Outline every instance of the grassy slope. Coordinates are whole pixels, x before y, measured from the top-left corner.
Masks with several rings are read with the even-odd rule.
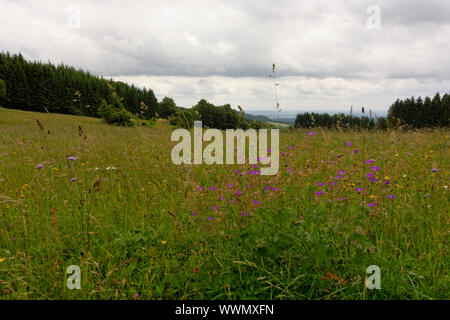
[[[314,130],[317,134],[311,138],[305,131],[283,132],[281,136],[282,155],[279,175],[271,177],[249,175],[250,166],[174,166],[170,160],[172,127],[160,122],[153,128],[142,127],[126,128],[107,126],[98,119],[72,116],[31,113],[0,109],[0,299],[66,299],[131,298],[138,292],[141,299],[271,298],[294,299],[387,299],[391,298],[412,299],[448,298],[448,236],[449,228],[447,179],[448,175],[447,131],[363,133]],[[73,264],[80,266],[82,273],[82,290],[69,291],[65,286],[66,268]],[[380,265],[382,290],[368,291],[363,284],[368,265]],[[365,177],[373,164],[379,167],[378,182],[372,183]],[[327,183],[335,181],[339,170],[346,171],[333,187]],[[45,128],[41,132],[34,118],[39,118]],[[86,135],[77,135],[79,123]],[[371,166],[363,162],[368,159],[376,159]],[[355,191],[356,186],[365,188],[360,194]],[[67,156],[76,156],[76,161],[67,160]],[[384,181],[386,175],[391,182],[388,186]],[[314,193],[320,190],[324,192],[320,197]],[[354,146],[344,146],[350,140]],[[244,175],[234,173],[239,168]],[[267,186],[279,189],[264,190]]]

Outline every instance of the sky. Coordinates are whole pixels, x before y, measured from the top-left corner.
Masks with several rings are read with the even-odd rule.
[[[287,114],[299,111],[332,112],[348,112],[352,105],[355,111],[363,107],[382,115],[397,98],[450,92],[450,1],[434,0],[246,0],[206,1],[176,0],[161,1],[145,0],[123,1],[113,0],[79,1],[53,0],[0,0],[0,51],[21,52],[26,59],[71,65],[101,76],[153,89],[159,101],[165,96],[172,97],[179,106],[190,107],[203,98],[217,105],[231,104],[234,108],[239,105],[247,111],[275,110],[274,81],[269,76],[275,62],[277,96],[283,113]]]

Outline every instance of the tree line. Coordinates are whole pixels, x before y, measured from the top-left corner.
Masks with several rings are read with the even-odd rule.
[[[235,128],[253,128],[257,129],[267,126],[262,121],[245,119],[243,110],[235,111],[229,104],[217,106],[203,99],[190,109],[178,107],[171,98],[165,97],[159,102],[151,89],[140,88],[118,81],[108,80],[63,64],[56,66],[50,63],[34,62],[27,62],[21,54],[12,55],[8,53],[0,53],[0,106],[31,111],[60,113],[99,117],[103,117],[106,122],[132,126],[134,118],[150,119],[159,118],[169,119],[172,124],[191,128],[194,120],[202,120],[204,126],[218,129]],[[434,97],[399,99],[390,106],[387,117],[371,117],[364,114],[360,117],[340,113],[332,115],[325,113],[301,113],[297,115],[294,127],[299,128],[324,127],[328,128],[345,127],[357,129],[384,129],[401,126],[413,128],[436,127],[449,127],[448,113],[450,104],[450,95],[437,93]]]
[[[159,110],[158,102],[152,90],[146,89],[140,89],[121,82],[105,79],[63,64],[56,66],[49,63],[33,62],[26,61],[21,54],[13,55],[6,53],[0,53],[0,105],[9,108],[13,108],[30,111],[62,113],[98,117],[102,116],[102,104],[123,109],[133,114],[138,114],[147,119],[154,117]]]
[[[295,128],[307,128],[320,127],[332,129],[332,128],[336,128],[369,129],[377,129],[386,130],[388,126],[386,117],[382,117],[364,116],[359,117],[351,115],[346,115],[343,113],[339,113],[332,115],[325,113],[311,113],[307,112],[305,113],[301,113],[297,115],[294,125]]]
[[[445,93],[442,97],[438,92],[433,98],[428,97],[428,96],[423,99],[419,96],[418,98],[408,98],[404,100],[397,99],[390,107],[388,113],[388,122],[393,127],[404,126],[414,128],[448,127],[449,125],[450,94]]]
[[[133,125],[133,118],[151,119],[160,118],[170,119],[172,123],[184,126],[192,126],[194,120],[202,120],[205,126],[222,129],[229,128],[258,128],[264,125],[259,121],[248,121],[228,104],[223,106],[215,106],[202,98],[192,109],[178,108],[172,98],[164,97],[159,103],[151,89],[141,88],[118,81],[108,80],[63,64],[56,66],[50,63],[34,62],[27,62],[21,54],[12,55],[8,53],[0,53],[0,106],[30,111],[71,114],[104,118],[106,122],[112,124]]]
[[[245,130],[250,128],[259,129],[267,126],[264,123],[258,120],[249,120],[244,117],[244,112],[241,108],[241,113],[231,108],[231,104],[227,104],[220,106],[216,106],[204,99],[201,99],[193,108],[189,109],[181,108],[177,108],[175,116],[171,118],[170,122],[174,125],[186,128],[192,128],[194,120],[201,120],[203,126],[210,128],[225,129],[235,129],[240,128]]]
[[[417,98],[413,97],[402,100],[397,99],[389,108],[387,117],[379,117],[375,116],[370,112],[369,116],[365,115],[363,110],[363,115],[359,117],[342,113],[331,115],[327,113],[301,113],[297,115],[294,126],[296,128],[310,128],[314,127],[335,128],[339,127],[343,128],[362,129],[378,129],[385,130],[389,128],[409,128],[414,129],[444,127],[449,127],[450,94],[445,93],[442,97],[438,92],[433,98],[427,96],[423,100],[420,96]]]

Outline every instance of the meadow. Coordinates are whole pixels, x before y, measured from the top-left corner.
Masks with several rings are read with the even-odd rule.
[[[448,130],[386,131],[322,130],[282,130],[280,137],[280,169],[276,176],[261,176],[253,165],[173,165],[170,157],[172,146],[170,136],[174,128],[165,121],[158,121],[150,126],[120,127],[107,125],[99,119],[66,115],[27,112],[0,108],[0,299],[449,299],[449,261]],[[381,271],[381,289],[369,290],[364,286],[367,266],[378,265]],[[71,265],[80,266],[81,274],[81,290],[68,290],[66,268]]]

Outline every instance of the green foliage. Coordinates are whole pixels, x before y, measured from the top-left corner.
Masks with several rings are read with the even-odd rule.
[[[0,101],[4,107],[33,111],[71,114],[100,117],[100,105],[102,100],[106,100],[110,105],[118,105],[111,93],[116,93],[126,110],[134,114],[139,114],[147,119],[155,116],[158,108],[157,100],[152,90],[146,89],[139,89],[121,82],[109,80],[94,76],[87,72],[64,65],[55,66],[51,64],[44,64],[40,62],[28,62],[20,55],[11,55],[7,53],[0,53],[0,78],[5,81],[6,94]]]
[[[5,97],[6,95],[6,82],[2,79],[0,79],[0,97]]]
[[[106,123],[124,126],[133,126],[133,120],[132,122],[133,115],[123,107],[118,99],[114,98],[113,101],[115,101],[117,105],[112,105],[108,104],[105,100],[102,100],[100,107],[100,113],[102,117]]]
[[[163,118],[167,119],[172,116],[175,115],[176,111],[176,105],[173,99],[172,99],[168,97],[164,97],[162,101],[158,104],[158,113],[161,118]]]
[[[444,94],[441,99],[439,92],[432,98],[426,96],[424,100],[421,97],[415,98],[414,97],[403,100],[397,99],[390,107],[388,113],[388,122],[389,126],[394,127],[403,126],[417,129],[435,127],[449,127],[450,94]]]
[[[174,126],[183,128],[187,129],[192,128],[194,124],[194,120],[199,120],[199,115],[192,109],[178,109],[175,111],[175,115],[171,116],[169,119],[170,124]]]
[[[210,128],[225,129],[235,129],[240,128],[244,129],[253,128],[257,129],[265,126],[259,121],[252,121],[248,122],[243,115],[239,113],[235,110],[228,104],[221,106],[216,106],[202,98],[193,108],[200,116],[203,126]]]
[[[383,121],[382,117],[375,119],[371,117],[364,116],[358,117],[341,113],[334,114],[333,116],[327,113],[307,113],[301,113],[297,115],[294,126],[296,128],[308,128],[319,127],[331,129],[341,127],[339,128],[368,129],[373,129],[378,127],[378,122]],[[380,127],[382,126],[380,123]]]
[[[259,129],[266,128],[266,125],[262,122],[258,120],[251,120],[250,122],[250,126],[251,128],[259,130]]]

